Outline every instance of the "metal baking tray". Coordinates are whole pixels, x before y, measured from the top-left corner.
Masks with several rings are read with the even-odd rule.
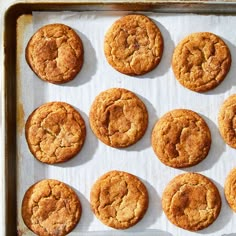
[[[5,166],[3,171],[5,188],[5,208],[3,209],[5,218],[5,226],[0,227],[0,235],[5,235],[9,236],[14,235],[21,235],[17,231],[17,226],[16,199],[17,193],[16,189],[17,185],[17,169],[16,165],[17,161],[16,132],[17,132],[16,128],[17,118],[16,119],[17,99],[16,92],[18,83],[17,78],[16,54],[17,32],[17,19],[22,15],[32,14],[33,11],[102,11],[140,11],[138,12],[149,11],[163,13],[182,13],[217,14],[236,14],[236,3],[230,2],[196,1],[150,1],[122,2],[112,1],[90,2],[53,2],[49,3],[32,1],[31,3],[17,3],[11,6],[6,10],[4,18],[4,38],[3,42],[4,46],[4,70],[2,102],[3,102],[3,120],[4,144],[3,157],[5,160]],[[151,232],[146,232],[148,235],[158,233],[150,231]],[[103,233],[98,234],[103,236]]]

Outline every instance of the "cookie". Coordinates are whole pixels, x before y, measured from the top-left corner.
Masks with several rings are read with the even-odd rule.
[[[159,63],[161,59],[163,52],[163,40],[162,35],[159,29],[155,23],[151,19],[146,16],[142,15],[132,14],[123,17],[117,20],[110,28],[107,32],[105,36],[104,45],[104,52],[107,60],[110,65],[115,69],[120,72],[124,74],[131,75],[141,75],[146,73],[154,69]]]
[[[226,179],[224,187],[224,191],[225,197],[228,203],[228,204],[233,211],[236,212],[236,168],[233,168],[228,175]]]
[[[207,227],[215,221],[219,214],[221,209],[221,198],[218,190],[214,183],[206,177],[200,174],[196,173],[184,173],[186,174],[181,174],[172,179],[168,184],[165,189],[162,196],[162,206],[163,210],[170,222],[179,227],[191,231],[195,231],[203,229]]]
[[[79,112],[75,110],[72,106],[66,103],[62,102],[50,102],[45,104],[44,104],[32,112],[32,114],[28,117],[25,128],[25,133],[28,146],[31,152],[39,161],[50,164],[64,162],[70,159],[79,153],[84,143],[86,134],[86,130],[85,123]]]
[[[126,172],[118,171],[110,171],[105,174],[98,179],[92,187],[90,195],[90,202],[92,210],[98,219],[106,225],[113,228],[118,229],[125,229],[130,227],[134,225],[140,221],[143,217],[148,207],[148,193],[146,188],[144,184],[135,176]]]
[[[231,57],[230,50],[222,39],[216,35],[212,33],[208,32],[200,32],[196,33],[193,33],[189,35],[180,42],[175,49],[173,54],[172,61],[172,66],[175,76],[180,83],[185,87],[193,91],[200,92],[204,92],[212,89],[219,85],[223,81],[227,74],[230,68],[231,64]]]
[[[22,204],[22,217],[27,227],[37,235],[54,236],[63,236],[67,234],[75,228],[80,219],[82,211],[80,201],[77,195],[70,187],[63,183],[59,181],[50,179],[46,179],[38,182],[31,186],[26,192],[23,199]]]
[[[25,53],[26,60],[29,65],[36,75],[43,80],[51,83],[58,84],[65,83],[72,80],[78,74],[82,67],[83,63],[83,54],[84,54],[82,41],[77,33],[72,29],[68,26],[63,24],[50,24],[42,27],[32,36],[27,45]]]
[[[123,148],[131,145],[137,142],[144,134],[147,128],[148,124],[148,113],[146,108],[143,102],[132,92],[128,90],[121,88],[112,88],[107,90],[100,93],[95,99],[91,107],[89,117],[90,125],[93,132],[102,142],[112,147]]]
[[[219,112],[218,119],[219,130],[221,135],[223,139],[230,147],[235,148],[236,148],[236,132],[235,134],[236,126],[236,94],[233,94],[226,99],[221,107]]]
[[[155,125],[152,132],[152,146],[155,153],[162,163],[166,165],[171,167],[178,168],[189,167],[197,164],[203,160],[207,156],[210,149],[211,143],[211,134],[209,129],[206,123],[203,118],[196,113],[190,110],[184,109],[177,109],[169,112],[159,119]]]

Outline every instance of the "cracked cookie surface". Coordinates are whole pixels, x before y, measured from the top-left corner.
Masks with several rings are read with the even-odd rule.
[[[227,46],[221,38],[214,34],[207,32],[200,32],[191,34],[182,40],[177,46],[174,51],[172,59],[172,68],[177,79],[183,86],[191,90],[198,92],[202,92],[210,90],[216,87],[223,81],[229,70],[231,65],[231,56],[230,51]]]
[[[236,94],[233,94],[226,99],[222,105],[219,112],[218,119],[219,130],[221,135],[223,139],[227,144],[233,148],[236,148]]]
[[[144,134],[147,128],[148,122],[148,113],[146,108],[143,102],[132,92],[128,90],[121,88],[112,88],[107,90],[100,93],[95,99],[91,107],[89,117],[90,125],[92,130],[97,137],[104,143],[112,147],[121,148],[129,146],[137,142]]]
[[[106,33],[104,43],[104,50],[106,58],[109,64],[115,69],[120,72],[124,74],[131,75],[141,75],[146,73],[154,69],[159,63],[161,59],[163,51],[163,39],[160,30],[152,20],[146,16],[142,15],[128,15],[123,17],[122,17],[115,22]]]
[[[172,223],[181,228],[191,231],[195,231],[200,230],[207,227],[215,221],[218,216],[220,212],[221,206],[221,200],[219,192],[215,184],[206,177],[200,174],[196,173],[188,173],[184,174],[181,174],[172,179],[166,187],[163,193],[162,198],[162,207],[167,217]]]
[[[235,212],[236,212],[236,168],[233,168],[228,175],[225,181],[224,190],[225,197],[231,209]]]
[[[211,134],[209,129],[206,123],[203,118],[196,113],[190,110],[184,109],[177,109],[171,111],[167,113],[158,120],[153,129],[152,134],[152,146],[155,153],[162,163],[168,166],[176,168],[180,168],[192,166],[197,164],[201,161],[207,156],[210,149],[211,143]]]
[[[37,31],[30,39],[26,48],[26,60],[31,68],[35,73],[41,79],[52,83],[59,84],[67,82],[73,79],[78,74],[82,67],[83,63],[83,46],[82,42],[80,38],[74,30],[67,26],[63,24],[50,24],[44,26]]]
[[[139,222],[143,217],[148,207],[148,193],[146,188],[144,184],[135,176],[126,172],[118,171],[110,171],[105,174],[98,179],[93,186],[91,190],[90,197],[90,202],[92,210],[98,219],[108,226],[118,229],[125,229],[130,227]]]
[[[63,183],[59,181],[50,179],[46,179],[38,182],[31,186],[26,192],[23,199],[22,204],[22,217],[27,227],[35,233],[40,236],[63,236],[67,234],[72,231],[79,221],[82,211],[80,202],[78,197],[74,191],[70,187]]]
[[[31,152],[39,161],[50,164],[64,162],[70,159],[79,153],[84,143],[86,134],[86,130],[85,123],[81,115],[70,105],[66,103],[62,102],[51,102],[44,104],[38,108],[28,117],[25,128],[26,139]]]

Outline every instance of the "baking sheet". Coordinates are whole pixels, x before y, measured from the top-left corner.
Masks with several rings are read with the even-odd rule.
[[[77,193],[82,203],[83,213],[80,222],[70,235],[85,235],[87,231],[94,235],[106,233],[110,234],[117,231],[104,225],[92,214],[89,204],[90,188],[97,178],[106,172],[115,169],[129,172],[139,177],[144,183],[148,189],[150,200],[148,211],[142,220],[136,226],[121,232],[131,236],[135,232],[151,233],[162,235],[194,235],[198,234],[213,235],[236,235],[236,217],[226,203],[223,193],[224,180],[229,171],[236,166],[236,151],[225,145],[219,134],[217,126],[217,118],[219,107],[225,98],[236,92],[235,83],[236,68],[234,64],[236,52],[236,32],[233,30],[236,24],[236,16],[222,15],[177,14],[141,12],[152,18],[161,30],[165,44],[164,52],[161,62],[157,68],[151,72],[140,77],[125,76],[116,71],[107,63],[103,51],[103,42],[104,34],[114,21],[130,12],[113,12],[89,11],[87,12],[34,12],[32,16],[23,16],[18,20],[17,61],[17,189],[18,234],[23,235],[32,235],[23,222],[21,216],[21,202],[26,189],[37,181],[46,178],[58,179],[70,185]],[[80,112],[86,122],[87,136],[85,144],[81,152],[73,159],[63,164],[51,165],[42,164],[34,159],[28,149],[24,134],[24,123],[31,112],[37,107],[48,101],[62,101],[70,103]],[[171,69],[171,58],[174,47],[183,38],[190,33],[198,31],[210,31],[222,37],[229,47],[232,55],[232,64],[231,69],[225,80],[216,89],[202,94],[193,92],[182,87],[176,80]],[[191,168],[175,169],[163,165],[155,155],[152,149],[150,140],[152,128],[157,120],[165,113],[176,108],[184,108],[194,110],[203,116],[210,128],[212,136],[212,146],[207,158],[199,164]],[[147,131],[142,139],[134,145],[122,150],[111,148],[100,142],[91,132],[88,121],[89,109],[96,95],[102,91],[112,87],[123,87],[136,93],[146,104],[149,114],[149,125]],[[43,25],[56,22],[67,24],[77,32],[83,41],[85,56],[85,60],[82,70],[74,80],[63,85],[55,85],[44,82],[37,78],[25,62],[24,52],[26,45],[33,32]],[[190,171],[199,172],[211,178],[217,186],[221,194],[222,200],[222,207],[220,215],[212,225],[205,229],[195,233],[186,231],[172,225],[167,219],[161,208],[161,195],[168,182],[178,174]]]

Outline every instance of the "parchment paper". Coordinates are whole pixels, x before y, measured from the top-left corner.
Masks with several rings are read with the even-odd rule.
[[[140,77],[126,76],[114,70],[107,62],[103,52],[103,44],[104,34],[115,20],[129,12],[95,12],[34,12],[32,20],[28,25],[21,24],[21,33],[19,37],[17,59],[19,72],[17,80],[18,108],[17,158],[18,168],[17,199],[18,223],[19,235],[32,235],[23,222],[21,216],[21,202],[26,189],[37,181],[46,178],[58,179],[70,185],[77,193],[81,201],[83,209],[81,220],[70,235],[86,235],[86,231],[94,235],[110,235],[115,231],[117,236],[121,233],[104,225],[95,217],[90,209],[89,198],[91,187],[98,177],[110,170],[120,170],[129,172],[139,177],[144,183],[148,189],[150,200],[148,211],[142,220],[136,226],[121,232],[125,235],[134,235],[138,232],[143,235],[195,235],[200,234],[209,235],[236,235],[236,216],[228,206],[224,198],[223,189],[225,178],[229,171],[236,166],[236,151],[225,144],[220,136],[217,126],[217,119],[219,108],[225,98],[236,92],[236,69],[235,65],[236,45],[236,16],[232,16],[181,14],[162,14],[147,12],[141,12],[152,18],[161,30],[165,43],[164,52],[161,62],[156,69],[149,73]],[[63,164],[51,165],[42,164],[35,159],[30,152],[26,143],[23,125],[30,113],[37,107],[48,101],[65,101],[74,106],[82,115],[86,122],[87,136],[85,144],[81,152],[73,159]],[[157,119],[169,111],[176,108],[184,108],[193,110],[203,116],[210,128],[212,136],[212,143],[210,153],[206,159],[194,167],[182,169],[175,169],[163,165],[155,155],[151,147],[150,137],[152,129]],[[212,91],[204,93],[196,93],[184,88],[176,81],[171,68],[171,58],[175,45],[188,34],[196,31],[210,31],[222,37],[229,47],[232,55],[232,64],[231,69],[224,82]],[[144,137],[136,144],[125,149],[115,149],[107,146],[99,141],[91,132],[88,121],[89,109],[96,95],[110,87],[123,87],[136,93],[147,106],[149,114],[149,125]],[[27,43],[32,34],[40,27],[50,23],[64,23],[73,28],[79,35],[83,42],[85,54],[85,61],[81,71],[74,80],[63,85],[55,85],[42,81],[36,77],[25,61],[24,52]],[[169,181],[178,174],[191,171],[200,173],[212,179],[220,191],[222,199],[222,207],[220,215],[212,225],[205,229],[195,233],[186,231],[171,224],[163,212],[161,206],[161,198],[163,190]]]

